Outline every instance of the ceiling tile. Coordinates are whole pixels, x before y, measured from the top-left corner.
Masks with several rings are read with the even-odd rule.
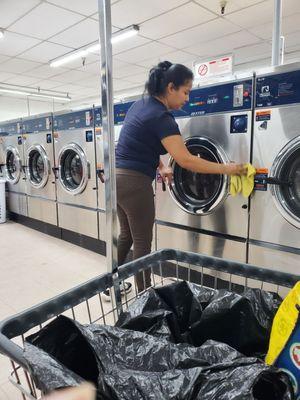
[[[146,70],[143,67],[131,64],[127,64],[126,66],[123,66],[119,68],[115,65],[113,66],[114,70],[114,77],[119,79],[124,78],[131,76],[133,76],[138,74],[145,73]]]
[[[56,58],[69,52],[73,50],[70,48],[52,43],[48,42],[42,42],[44,43],[40,44],[25,52],[21,55],[22,58],[40,62],[47,63],[51,60]]]
[[[15,56],[36,45],[41,42],[40,40],[29,38],[25,36],[7,31],[3,40],[0,41],[0,53],[3,54],[10,56]]]
[[[243,28],[250,28],[256,25],[267,23],[273,20],[273,0],[266,0],[266,1],[233,13],[225,16],[224,18],[239,26]]]
[[[295,49],[300,48],[300,31],[290,34],[285,36],[285,46],[286,50],[288,50],[292,48]]]
[[[43,90],[50,90],[62,85],[61,82],[58,82],[54,80],[46,79],[48,80],[42,80],[36,83],[36,87],[39,87]]]
[[[41,64],[32,61],[24,60],[19,58],[15,58],[7,61],[1,64],[0,65],[0,71],[7,72],[23,73],[41,65]]]
[[[198,55],[198,57],[213,57],[224,54],[233,52],[237,48],[254,44],[260,41],[258,38],[246,31],[241,31],[236,33],[229,35],[223,38],[219,38],[211,41],[187,48],[187,51]]]
[[[261,58],[266,58],[270,56],[271,52],[271,44],[264,42],[265,43],[255,44],[257,45],[248,46],[235,50],[234,53],[235,64],[238,64],[255,60]]]
[[[27,12],[40,3],[40,0],[28,0],[24,1],[12,0],[1,0],[0,5],[1,9],[0,16],[0,25],[2,28],[6,28]]]
[[[16,75],[12,78],[10,78],[5,81],[5,83],[7,83],[15,85],[26,86],[30,86],[37,82],[39,79],[40,78],[35,78],[23,75]]]
[[[123,80],[113,79],[113,87],[114,91],[117,91],[130,88],[134,86],[132,82],[127,82],[129,81]]]
[[[232,0],[227,2],[225,9],[225,15],[229,14],[230,13],[255,4],[260,2],[263,0]],[[210,10],[219,15],[221,15],[221,13],[220,0],[195,0],[196,2]]]
[[[0,72],[0,82],[4,82],[5,80],[11,78],[19,76],[17,75],[12,73],[6,72]]]
[[[132,76],[126,77],[126,80],[135,84],[145,84],[148,78],[148,71],[145,71],[145,72],[138,74],[136,74]]]
[[[166,37],[159,41],[168,45],[173,46],[179,49],[183,49],[189,46],[200,43],[215,39],[238,31],[242,29],[228,21],[223,18],[218,18],[218,19],[205,23],[195,27],[173,35]]]
[[[114,55],[131,49],[145,44],[150,42],[150,39],[147,39],[139,35],[132,37],[120,42],[114,43],[112,46],[113,53]]]
[[[83,79],[90,77],[90,74],[86,72],[75,70],[71,70],[62,74],[54,76],[53,79],[54,79],[59,82],[65,83],[69,83],[76,82],[76,84],[80,84],[80,80]]]
[[[141,34],[152,39],[158,39],[162,37],[170,35],[199,24],[203,23],[216,18],[214,14],[206,10],[200,6],[194,3],[188,3],[169,12],[152,19],[142,24],[140,27]]]
[[[31,70],[26,74],[29,76],[37,77],[42,79],[46,79],[56,75],[67,71],[68,69],[60,67],[56,68],[53,68],[48,65],[43,65],[39,67]]]
[[[99,36],[99,26],[98,22],[90,18],[88,18],[78,23],[74,26],[57,35],[53,36],[51,39],[51,41],[62,45],[71,47],[75,49],[93,42],[98,40]]]
[[[295,32],[299,30],[300,30],[300,13],[296,13],[298,14],[291,15],[287,17],[283,17],[282,20],[282,34],[285,35]],[[273,25],[272,21],[271,23],[269,23],[254,27],[249,29],[250,32],[259,37],[265,39],[271,39],[272,37]]]
[[[87,65],[95,63],[96,61],[99,62],[99,55],[97,55],[90,53],[92,54],[88,54],[88,56],[83,59],[78,59],[71,62],[69,62],[66,64],[65,65],[66,68],[71,69],[76,69],[84,71],[87,70]]]
[[[300,13],[300,1],[298,0],[286,0],[282,1],[282,10],[283,16],[285,16],[292,15],[296,13]]]
[[[10,59],[10,57],[3,55],[0,54],[0,64]]]
[[[71,93],[81,92],[79,91],[84,89],[83,88],[77,85],[73,84],[61,85],[61,84],[52,89],[56,90],[55,91],[67,93],[73,94]]]
[[[173,48],[157,42],[152,42],[148,44],[147,44],[120,54],[118,54],[118,59],[119,59],[126,62],[135,63],[147,59],[149,54],[151,54],[153,58],[154,57],[156,56],[160,56],[164,54],[169,53],[174,50]]]
[[[87,16],[91,15],[97,12],[98,8],[98,4],[97,0],[71,0],[73,1],[67,0],[49,0],[48,2],[67,9],[71,11],[79,13],[84,15]]]
[[[100,60],[92,63],[89,63],[80,68],[77,68],[78,70],[83,71],[87,71],[88,73],[95,74],[100,74]]]
[[[33,36],[34,37],[42,39],[46,39],[54,35],[76,23],[82,19],[82,16],[46,3],[42,3],[32,11],[10,27],[10,30],[19,33]]]
[[[157,57],[148,59],[137,63],[139,65],[144,66],[148,70],[152,67],[156,65],[158,62],[167,60],[173,63],[178,63],[185,64],[189,61],[191,61],[195,59],[195,55],[183,51],[177,50],[179,51],[174,51],[164,55],[164,60],[162,60],[162,57]]]
[[[187,1],[185,0],[151,0],[151,4],[148,0],[139,0],[137,5],[137,0],[123,0],[116,3],[112,7],[112,24],[117,27],[124,28],[130,25],[135,24],[139,24],[149,19],[159,15],[163,13],[181,5]]]
[[[83,79],[80,79],[80,81],[78,81],[78,85],[82,86],[83,87],[90,88],[94,88],[99,87],[100,83],[100,74],[99,76],[95,75],[95,76]]]

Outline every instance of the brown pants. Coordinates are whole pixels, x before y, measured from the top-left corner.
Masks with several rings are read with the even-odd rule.
[[[133,243],[133,259],[139,258],[150,253],[151,251],[152,236],[155,213],[154,202],[154,196],[151,178],[144,174],[136,171],[124,169],[116,169],[117,200],[117,210],[120,227],[120,234],[118,240],[118,264],[121,265],[125,262],[125,260]],[[135,276],[138,293],[151,286],[151,270],[149,269],[139,273]]]

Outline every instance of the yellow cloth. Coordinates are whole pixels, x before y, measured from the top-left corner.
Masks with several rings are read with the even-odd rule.
[[[236,175],[231,176],[230,183],[230,194],[235,197],[238,193],[242,193],[245,198],[249,197],[253,190],[254,186],[254,178],[256,171],[254,167],[249,163],[248,163],[243,166],[247,169],[247,174],[242,176]]]
[[[267,364],[272,365],[276,360],[279,355],[285,346],[288,340],[294,329],[298,319],[299,313],[296,307],[296,305],[300,304],[300,282],[297,282],[291,291],[290,291],[281,304],[275,316],[273,321],[269,345],[269,349],[265,360]]]

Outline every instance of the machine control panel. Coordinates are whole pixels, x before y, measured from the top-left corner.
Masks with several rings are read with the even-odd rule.
[[[214,113],[245,110],[250,110],[252,106],[252,86],[253,82],[252,78],[247,80],[239,81],[196,89],[195,89],[190,92],[189,101],[181,110],[177,110],[172,112],[175,117],[189,117]]]
[[[22,127],[23,133],[35,133],[39,132],[48,131],[52,129],[52,123],[53,123],[51,114],[50,116],[36,118],[25,120],[22,123]]]
[[[289,72],[271,75],[261,76],[256,77],[256,108],[278,106],[296,103],[300,103],[300,71],[293,71]]]
[[[243,133],[247,132],[248,128],[248,115],[246,114],[242,115],[233,115],[231,116],[230,129],[230,133]]]
[[[114,124],[117,125],[121,124],[123,123],[128,110],[129,110],[132,105],[135,102],[126,102],[128,103],[124,103],[116,104],[114,107]]]
[[[53,126],[55,131],[60,130],[68,130],[84,128],[89,127],[93,128],[93,112],[92,108],[87,110],[83,110],[76,112],[72,112],[58,115],[54,115]]]
[[[21,133],[21,122],[15,122],[13,123],[8,123],[0,124],[0,134],[11,135],[18,134],[16,133]]]

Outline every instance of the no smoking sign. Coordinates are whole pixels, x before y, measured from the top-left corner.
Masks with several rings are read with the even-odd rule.
[[[201,64],[198,69],[198,73],[200,76],[204,76],[206,75],[208,71],[208,67],[207,64]]]

